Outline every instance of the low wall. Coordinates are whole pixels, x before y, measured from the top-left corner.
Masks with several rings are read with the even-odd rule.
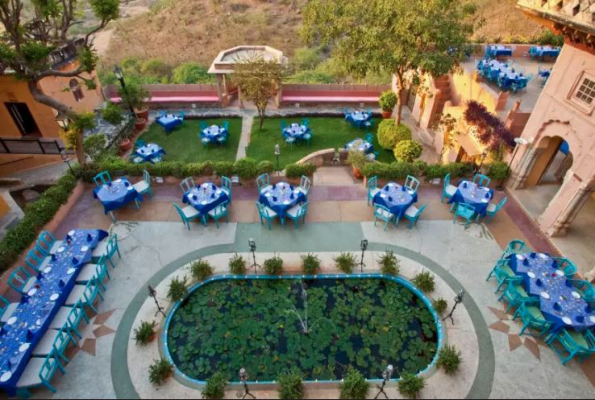
[[[301,164],[310,163],[318,167],[334,165],[333,161],[335,153],[335,149],[331,148],[329,149],[321,150],[310,154],[297,162],[297,164]],[[344,149],[339,149],[340,157],[340,165],[344,164],[347,159],[349,152]]]

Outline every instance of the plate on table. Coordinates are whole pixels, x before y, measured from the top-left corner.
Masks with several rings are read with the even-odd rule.
[[[384,199],[384,198],[388,197],[383,193],[379,196]]]
[[[122,179],[118,179],[113,182],[117,183],[121,183],[122,181]]]
[[[485,203],[489,203],[489,199],[484,199],[486,198],[482,199],[482,202]]]
[[[564,276],[564,272],[560,270],[557,270],[556,273],[557,276],[562,277]]]
[[[57,293],[53,294],[52,294],[50,298],[51,301],[55,301],[59,298],[59,294]]]
[[[573,323],[571,319],[567,317],[565,317],[561,320],[567,325],[573,325]]]
[[[528,274],[527,274],[531,279],[535,279],[536,277],[536,275],[532,272],[528,272]]]
[[[548,258],[546,254],[542,253],[538,254],[539,257],[545,260],[546,259]]]
[[[67,249],[63,246],[61,247],[57,250],[58,253],[62,253]]]
[[[550,299],[550,295],[546,292],[542,292],[541,295],[541,297],[547,300],[549,300]]]
[[[523,260],[523,256],[519,255],[516,255],[517,260]]]
[[[74,268],[70,268],[67,272],[68,275],[71,275],[75,273],[76,271],[76,269]]]
[[[201,205],[207,205],[208,203],[208,201],[204,200],[201,202]]]
[[[266,198],[267,196],[267,198],[272,196],[271,195],[271,194],[272,193],[268,192],[264,194]]]
[[[19,348],[19,352],[23,352],[27,351],[30,347],[30,344],[29,343],[26,343],[22,344]]]
[[[4,383],[5,382],[9,381],[12,377],[12,372],[8,371],[8,372],[3,373],[1,377],[0,378],[0,382]]]
[[[34,296],[37,292],[37,288],[33,288],[26,294],[30,297]]]
[[[595,316],[590,316],[590,321],[593,323],[595,323]]]
[[[580,294],[574,291],[573,290],[572,295],[575,299],[579,299],[581,298]]]
[[[17,318],[16,317],[12,317],[5,323],[10,326],[15,324],[17,322]]]
[[[75,232],[75,230],[70,230],[72,231],[68,232],[69,237],[70,236],[74,236]]]
[[[216,193],[216,195],[219,195],[217,196],[221,195],[222,191],[221,190],[217,190]]]
[[[52,270],[52,268],[51,267],[47,267],[43,272],[46,274],[49,274]]]
[[[134,187],[133,186],[129,186],[128,188],[127,186],[127,190],[130,191],[134,190]]]
[[[290,201],[286,201],[288,200],[284,201],[285,202],[282,204],[287,205],[291,204]]]
[[[87,246],[83,246],[81,249],[82,252],[87,252],[89,249],[89,247]]]

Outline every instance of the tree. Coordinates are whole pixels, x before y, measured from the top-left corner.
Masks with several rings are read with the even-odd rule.
[[[50,77],[79,79],[90,89],[94,89],[95,81],[83,77],[83,73],[92,73],[95,69],[97,58],[91,39],[111,21],[119,17],[120,0],[92,0],[88,1],[100,24],[84,36],[82,41],[76,43],[79,66],[73,71],[62,71],[53,69],[50,56],[53,51],[65,46],[75,46],[75,38],[70,33],[71,28],[80,23],[80,0],[31,0],[26,3],[32,3],[31,10],[25,10],[25,0],[0,0],[0,20],[4,31],[0,33],[0,73],[10,70],[17,79],[26,81],[33,98],[38,102],[57,110],[74,122],[80,117],[69,106],[43,93],[39,88],[38,84],[42,79]],[[79,129],[70,129],[77,134],[70,142],[76,149],[77,157],[81,165],[85,165],[85,157],[83,147],[83,132]],[[86,119],[83,124],[79,124],[77,128],[89,125]]]
[[[310,44],[329,45],[333,48],[333,55],[349,73],[358,78],[363,78],[369,73],[391,72],[396,76],[398,91],[396,125],[400,125],[404,98],[404,90],[407,84],[418,84],[424,72],[434,76],[441,76],[456,69],[465,56],[466,45],[478,21],[474,18],[476,7],[471,1],[463,0],[311,0],[304,10],[304,25],[302,33],[305,41]]]
[[[234,75],[232,79],[239,88],[243,99],[253,102],[257,108],[260,120],[260,130],[262,130],[266,114],[266,110],[269,100],[278,94],[284,74],[284,67],[274,60],[265,60],[261,57],[256,57],[252,56],[242,60],[235,65]]]
[[[439,118],[434,122],[432,127],[434,130],[438,130],[442,131],[444,139],[443,140],[443,146],[440,155],[440,164],[442,164],[444,156],[447,150],[453,149],[456,145],[457,141],[456,137],[461,133],[456,130],[458,122],[458,120],[451,115],[452,114],[441,114]]]

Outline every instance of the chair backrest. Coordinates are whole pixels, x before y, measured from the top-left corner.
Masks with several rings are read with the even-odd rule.
[[[37,241],[37,246],[48,256],[49,252],[56,241],[56,240],[52,234],[48,231],[43,231],[39,236],[38,240]]]
[[[111,235],[106,246],[106,251],[108,256],[111,257],[117,250],[118,245],[118,241],[117,234],[112,234],[114,235]]]
[[[111,175],[110,175],[109,171],[103,171],[96,175],[93,179],[93,180],[98,187],[100,187],[112,181]]]
[[[451,179],[451,175],[450,173],[446,175],[444,179],[444,189],[445,189],[450,186]]]
[[[458,203],[458,205],[456,209],[456,215],[467,216],[465,215],[472,212],[474,213],[475,212],[475,208],[473,206],[466,203]]]
[[[309,178],[305,176],[302,176],[301,179],[300,183],[300,187],[308,194],[311,187],[311,182]]]
[[[504,207],[508,200],[508,198],[506,197],[504,197],[497,206],[496,208],[496,212],[497,212]]]
[[[264,205],[257,201],[255,204],[258,210],[261,217],[268,217],[268,213],[265,208]]]
[[[305,118],[303,118],[302,121],[302,125],[305,125],[303,126],[309,127],[309,121],[310,123],[309,119]]]
[[[562,257],[563,258],[558,258],[556,259],[558,263],[558,269],[563,270],[566,275],[575,275],[578,271],[578,269],[574,263],[570,260]]]
[[[525,243],[524,241],[520,240],[512,240],[507,246],[505,253],[506,256],[513,254],[519,254],[525,252],[530,252],[531,250]]]
[[[368,191],[370,191],[378,188],[378,180],[377,176],[375,176],[368,179],[367,183],[367,187]]]
[[[150,187],[151,185],[151,177],[148,171],[147,170],[143,170],[143,179]]]
[[[134,144],[135,148],[140,148],[145,146],[146,144],[145,140],[137,139]]]
[[[49,385],[59,367],[59,362],[56,357],[55,351],[52,351],[45,359],[40,370],[39,375],[40,380],[47,385]]]
[[[473,182],[482,187],[487,187],[489,186],[491,182],[490,178],[482,174],[476,174],[473,179]]]
[[[174,207],[180,216],[183,222],[186,222],[187,220],[185,215],[183,211],[180,206],[176,203],[173,203]]]
[[[67,317],[66,323],[70,329],[77,329],[78,325],[82,319],[85,312],[85,309],[80,299],[72,308]]]
[[[58,332],[53,344],[53,348],[56,353],[60,354],[64,354],[69,345],[72,340],[72,337],[68,329],[62,327]]]
[[[180,112],[179,117],[183,122],[185,118],[185,114],[184,112]]]
[[[374,206],[376,215],[379,210],[382,210],[390,214],[391,214],[390,210],[386,207],[379,204],[375,204]]]
[[[232,191],[232,184],[231,180],[227,177],[226,176],[222,176],[221,179],[221,186],[226,189],[231,193]]]
[[[29,251],[25,259],[25,263],[30,267],[34,269],[35,271],[40,272],[40,268],[43,262],[43,259],[38,256],[35,251],[35,249]]]
[[[207,129],[208,126],[206,121],[202,120],[199,123],[199,124],[201,131],[205,129]]]
[[[418,211],[415,216],[415,218],[418,218],[423,213],[427,206],[427,204],[423,204],[418,210]]]
[[[343,110],[345,117],[349,117],[351,114],[350,110],[346,108]]]
[[[89,304],[93,303],[97,295],[99,290],[99,286],[95,278],[93,278],[88,282],[83,293],[83,297],[85,300],[87,304]]]
[[[184,194],[186,194],[196,187],[195,183],[191,177],[187,177],[189,178],[184,179],[180,185],[181,188]]]
[[[300,208],[300,216],[305,216],[307,213],[309,206],[309,202],[305,202],[307,203],[302,204]]]
[[[369,143],[372,143],[373,141],[373,134],[371,133],[367,133],[365,137],[365,141]]]
[[[283,133],[286,127],[287,127],[287,123],[285,121],[281,121],[280,125],[281,127],[281,132]]]
[[[10,302],[4,297],[0,295],[0,317],[2,317],[5,311],[8,307],[10,304]]]
[[[268,174],[261,174],[257,179],[257,185],[259,189],[259,191],[270,185],[270,178]]]
[[[405,187],[416,192],[417,192],[418,188],[420,184],[420,181],[416,179],[416,178],[408,175],[405,183]]]
[[[21,293],[28,280],[32,277],[22,266],[18,266],[12,273],[9,278],[8,282],[9,286],[10,286],[18,292]]]
[[[228,122],[230,121],[223,121],[222,126],[225,130],[229,130],[230,123]]]

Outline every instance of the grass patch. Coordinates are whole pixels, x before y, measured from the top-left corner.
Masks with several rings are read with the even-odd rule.
[[[161,126],[155,123],[139,138],[147,143],[154,143],[164,148],[167,153],[163,161],[176,161],[190,163],[194,163],[208,161],[235,161],[241,134],[242,121],[238,118],[228,118],[224,119],[210,119],[206,121],[209,125],[221,125],[225,119],[230,122],[229,136],[227,144],[223,146],[214,143],[204,148],[197,135],[200,131],[200,124],[199,120],[186,120],[183,125],[167,136],[165,132]]]
[[[286,144],[281,133],[281,120],[288,124],[300,122],[301,118],[294,118],[266,118],[262,131],[259,130],[259,122],[256,118],[252,130],[252,134],[250,144],[247,150],[247,156],[260,161],[267,160],[275,163],[274,147],[277,143],[281,145],[280,167],[296,162],[308,155],[317,151],[330,148],[342,148],[351,141],[357,138],[364,138],[366,134],[365,129],[359,130],[339,117],[317,117],[309,118],[313,137],[309,148],[304,141],[292,147]],[[382,162],[394,162],[395,158],[393,154],[381,148],[377,140],[377,127],[380,119],[374,119],[374,127],[369,131],[374,134],[373,148],[380,153],[378,160]]]

